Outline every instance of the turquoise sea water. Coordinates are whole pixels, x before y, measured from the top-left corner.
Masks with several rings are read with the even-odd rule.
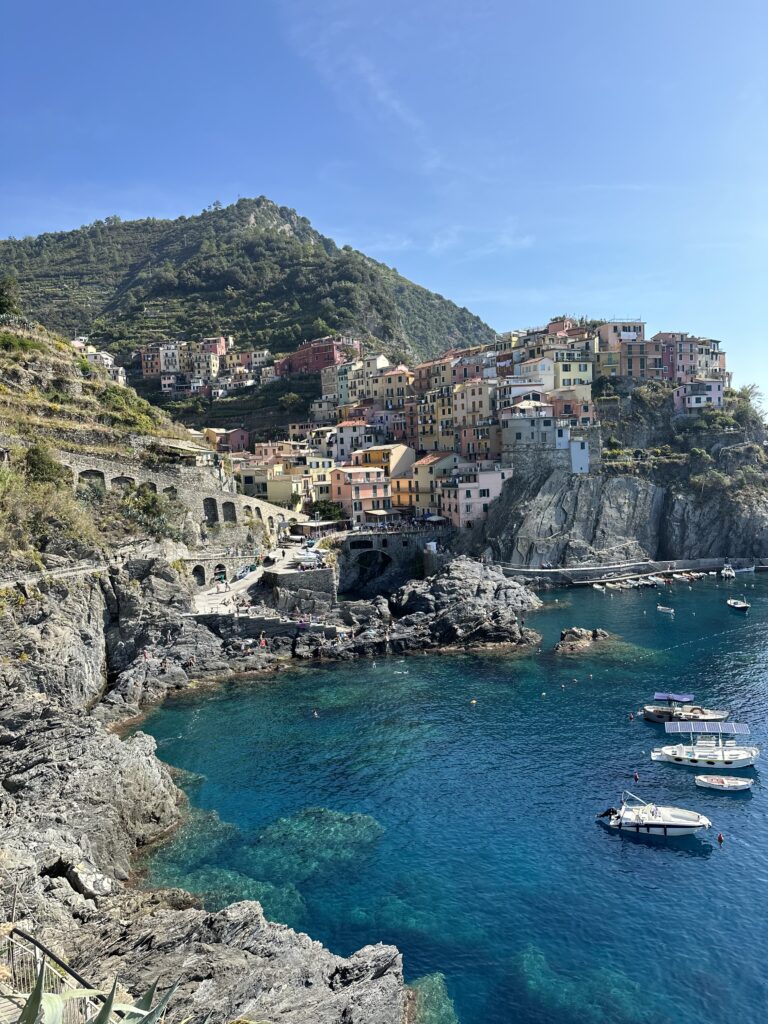
[[[649,751],[664,737],[663,728],[627,718],[657,689],[691,690],[702,703],[733,708],[735,719],[749,723],[758,744],[766,745],[768,697],[768,580],[758,575],[726,587],[710,581],[667,588],[660,599],[678,609],[674,620],[655,611],[659,593],[649,590],[603,595],[591,590],[562,592],[528,622],[544,634],[543,652],[524,657],[449,655],[307,669],[173,699],[152,714],[142,728],[157,738],[160,757],[189,772],[185,784],[195,811],[192,820],[148,865],[149,884],[178,884],[203,894],[212,908],[237,898],[261,898],[268,915],[300,928],[342,955],[376,940],[394,943],[403,951],[407,980],[441,971],[460,1024],[626,1024],[764,1018],[768,1009],[768,787],[768,749],[752,794],[731,796],[695,788],[692,769],[649,762]],[[704,839],[650,842],[609,834],[593,821],[627,787],[645,798],[699,810],[714,822]],[[571,624],[606,627],[625,642],[595,657],[564,657],[550,653],[561,627]],[[724,606],[727,594],[745,592],[754,607],[746,619]],[[447,1008],[439,1023],[454,1020]]]

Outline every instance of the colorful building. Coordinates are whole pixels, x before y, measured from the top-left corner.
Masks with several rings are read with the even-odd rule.
[[[331,499],[340,505],[349,519],[356,524],[362,524],[369,518],[366,514],[372,512],[390,513],[392,507],[390,482],[383,469],[375,466],[345,464],[337,467],[331,471]]]
[[[511,478],[511,470],[497,463],[485,462],[468,464],[459,464],[450,476],[444,478],[440,481],[439,496],[439,504],[440,514],[449,519],[454,527],[461,529],[470,528],[484,521],[491,503],[501,493],[505,480]]]

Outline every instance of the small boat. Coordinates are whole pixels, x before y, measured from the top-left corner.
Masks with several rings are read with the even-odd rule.
[[[598,590],[596,591],[604,592],[605,588],[604,586],[598,583],[593,583],[592,585],[593,589]]]
[[[664,692],[656,692],[653,697],[654,703],[643,706],[641,713],[646,721],[657,723],[664,723],[668,721],[725,721],[728,717],[730,711],[710,709],[694,704],[694,694],[690,693],[677,694]]]
[[[709,766],[734,769],[751,767],[760,756],[760,748],[748,745],[737,745],[736,739],[725,739],[726,736],[748,736],[750,731],[748,725],[729,722],[708,722],[675,721],[665,723],[666,734],[689,734],[689,741],[654,749],[651,753],[651,760],[657,762],[667,762],[676,764]]]
[[[662,605],[657,603],[657,611],[663,613],[668,614],[674,616],[675,612],[674,608],[667,606]]]
[[[703,815],[685,809],[648,803],[628,791],[622,793],[620,808],[611,807],[597,816],[597,820],[608,828],[638,835],[674,837],[691,835],[702,829],[711,828],[711,821]]]
[[[663,585],[665,581],[662,577],[657,576],[649,576],[648,579],[651,584],[655,586]]]
[[[756,570],[756,565],[751,565],[753,566],[736,569],[734,570],[736,574],[749,573],[754,573]]]
[[[728,561],[726,562],[720,571],[720,575],[722,579],[735,579],[735,571]]]
[[[719,790],[723,792],[740,792],[748,790],[752,788],[754,780],[750,778],[743,778],[732,776],[710,775],[697,775],[695,778],[695,784],[702,788],[709,788]]]
[[[742,612],[746,612],[750,610],[751,604],[745,600],[742,600],[733,598],[729,598],[726,603],[731,609]]]
[[[607,582],[605,585],[606,589],[613,590],[618,590],[622,589],[620,585],[616,583],[611,582]]]

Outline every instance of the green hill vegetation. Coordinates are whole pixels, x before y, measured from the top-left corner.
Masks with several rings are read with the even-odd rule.
[[[125,222],[114,216],[73,231],[0,241],[0,273],[16,276],[23,311],[62,333],[86,333],[99,338],[111,352],[125,352],[150,339],[230,333],[249,345],[270,347],[274,353],[293,351],[302,340],[334,332],[353,332],[374,340],[392,354],[426,357],[452,346],[465,346],[494,339],[494,332],[471,312],[405,279],[394,270],[347,246],[340,247],[314,230],[307,219],[262,197],[223,207],[217,203],[199,215],[169,221],[151,218]]]

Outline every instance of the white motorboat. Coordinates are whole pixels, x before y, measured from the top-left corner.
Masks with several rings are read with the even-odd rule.
[[[731,609],[742,612],[746,612],[750,610],[751,604],[745,600],[742,600],[734,598],[729,598],[726,603]]]
[[[592,588],[598,591],[603,592],[604,592],[604,586],[598,583],[592,583]]]
[[[648,579],[650,583],[656,586],[663,585],[665,581],[662,577],[657,576],[649,576]]]
[[[752,566],[740,568],[734,570],[736,574],[749,573],[755,573],[756,569],[756,565],[752,565]]]
[[[613,590],[619,590],[623,588],[620,585],[620,584],[612,582],[607,582],[605,585],[606,589]]]
[[[596,818],[608,828],[638,835],[674,837],[691,835],[702,829],[711,828],[710,820],[699,813],[685,809],[648,803],[626,790],[622,795],[620,808],[609,808]]]
[[[726,562],[720,571],[720,575],[722,579],[729,579],[727,580],[735,579],[736,574],[735,571],[728,561]]]
[[[680,764],[734,769],[752,766],[761,754],[758,747],[737,743],[736,739],[726,739],[726,737],[741,737],[750,735],[748,725],[729,722],[686,722],[675,721],[665,723],[666,734],[686,734],[690,736],[689,741],[654,749],[651,753],[651,760]]]
[[[670,721],[726,721],[730,712],[726,710],[709,709],[693,703],[695,694],[689,693],[678,694],[662,692],[656,692],[653,697],[654,703],[643,706],[642,711],[643,718],[648,721],[656,723],[664,723]]]
[[[734,776],[708,775],[697,775],[695,778],[695,783],[698,787],[714,789],[723,792],[742,792],[752,788],[754,780],[750,778],[742,778]]]
[[[675,612],[674,608],[667,606],[662,605],[657,603],[657,612],[668,614],[674,616]]]

